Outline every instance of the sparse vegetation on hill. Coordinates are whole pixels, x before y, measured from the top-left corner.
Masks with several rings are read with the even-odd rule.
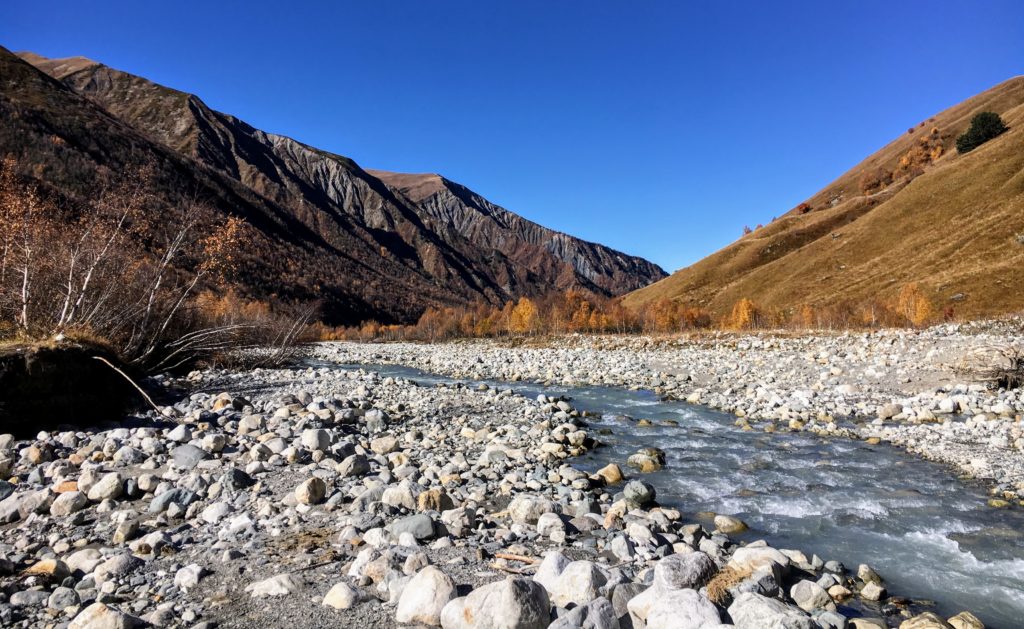
[[[931,300],[931,320],[952,316],[967,318],[996,316],[1024,310],[1024,249],[1018,245],[1018,235],[1024,232],[1024,138],[1024,77],[1013,78],[916,125],[789,212],[709,256],[663,280],[624,296],[623,304],[634,310],[668,298],[708,312],[717,320],[728,316],[739,299],[749,298],[764,312],[797,316],[803,304],[813,304],[818,312],[833,311],[832,320],[907,320],[906,314],[884,313],[876,318],[864,312],[880,310],[864,304],[893,304],[905,285],[915,285]],[[982,112],[996,112],[1007,128],[988,142],[982,154],[954,151],[957,140]],[[990,135],[999,128],[989,116],[981,116]]]

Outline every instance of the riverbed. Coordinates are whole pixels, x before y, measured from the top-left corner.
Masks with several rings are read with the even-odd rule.
[[[795,548],[855,567],[861,562],[872,565],[898,595],[936,601],[938,613],[948,616],[963,608],[972,610],[990,627],[1015,627],[1024,613],[1024,512],[1018,509],[996,510],[986,506],[986,488],[980,483],[957,477],[948,467],[919,459],[891,446],[837,438],[824,438],[805,432],[767,434],[736,427],[734,415],[683,402],[663,402],[652,391],[590,386],[572,387],[483,381],[531,397],[540,394],[570,397],[575,408],[595,414],[589,420],[596,429],[608,429],[600,437],[605,445],[574,463],[591,472],[611,462],[621,463],[640,447],[653,446],[665,450],[668,462],[662,470],[642,476],[657,487],[659,502],[678,508],[696,520],[710,512],[736,515],[752,526],[743,536],[747,541],[764,538],[773,546]],[[400,365],[361,365],[387,376],[410,378],[424,385],[460,381]],[[638,419],[649,419],[653,426],[640,426]]]

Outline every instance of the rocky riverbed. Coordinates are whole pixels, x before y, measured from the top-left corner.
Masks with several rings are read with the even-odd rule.
[[[768,432],[794,430],[891,443],[927,459],[954,466],[961,474],[991,483],[993,506],[1001,507],[1024,499],[1024,390],[995,389],[972,378],[972,371],[996,365],[999,348],[1024,348],[1024,320],[941,325],[923,331],[889,330],[861,333],[786,336],[774,334],[700,336],[690,339],[572,336],[526,348],[493,341],[470,341],[437,345],[404,343],[388,344],[331,343],[319,345],[315,355],[328,360],[365,364],[399,364],[461,378],[544,382],[572,386],[586,384],[654,390],[667,399],[679,399],[735,414],[739,425]]]
[[[851,565],[754,540],[738,541],[746,525],[724,513],[702,524],[658,503],[657,489],[614,463],[588,474],[573,462],[598,443],[585,415],[564,399],[520,396],[510,390],[486,385],[420,386],[408,380],[326,365],[296,369],[198,372],[175,384],[192,390],[172,406],[111,425],[43,432],[28,440],[0,439],[0,549],[0,625],[93,628],[137,626],[336,626],[549,627],[787,627],[981,627],[969,610],[943,619],[922,604],[899,597],[869,565]],[[665,395],[691,395],[700,387],[708,402],[752,378],[738,363],[730,385],[702,384],[686,392],[702,374],[684,378],[664,348],[582,346],[518,351],[486,343],[434,347],[329,345],[318,351],[334,360],[419,360],[429,368],[515,378],[601,378],[609,384],[659,388]],[[636,358],[645,352],[670,366],[656,369]],[[811,407],[783,410],[822,423]],[[659,453],[652,450],[639,453],[656,465]],[[746,407],[760,408],[754,394]]]

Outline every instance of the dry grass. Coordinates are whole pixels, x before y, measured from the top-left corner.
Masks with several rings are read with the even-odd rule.
[[[934,294],[940,310],[952,305],[957,316],[972,317],[997,315],[1024,309],[1024,251],[1016,236],[1024,231],[1024,105],[1024,76],[1009,80],[934,117],[926,127],[937,126],[950,145],[977,111],[988,110],[999,112],[1011,130],[964,156],[948,149],[913,180],[894,183],[877,194],[863,196],[858,181],[868,169],[893,169],[901,157],[914,147],[918,134],[901,136],[832,183],[809,200],[813,210],[807,214],[794,211],[670,277],[625,297],[626,306],[635,307],[668,297],[724,316],[740,298],[749,298],[766,310],[781,310],[807,304],[822,306],[849,300],[892,299],[904,284],[917,282]]]
[[[727,602],[731,596],[729,589],[737,585],[753,573],[750,569],[738,570],[728,565],[707,583],[707,594],[710,600],[716,604],[723,605]]]

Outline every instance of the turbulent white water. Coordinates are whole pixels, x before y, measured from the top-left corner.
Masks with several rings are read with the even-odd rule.
[[[645,476],[657,489],[659,502],[677,507],[691,516],[704,511],[738,515],[753,527],[746,539],[764,538],[775,546],[815,553],[825,560],[838,560],[855,570],[858,563],[869,563],[886,579],[891,592],[903,596],[937,601],[937,612],[948,617],[966,608],[979,616],[989,627],[1019,627],[1024,616],[1024,511],[987,508],[984,486],[960,480],[947,468],[912,457],[892,447],[835,439],[826,440],[807,433],[768,434],[737,429],[734,416],[679,402],[661,402],[651,393],[596,387],[568,388],[524,384],[492,383],[528,395],[569,395],[577,408],[603,414],[593,425],[613,431],[600,439],[608,444],[573,463],[591,471],[611,462],[621,463],[641,446],[655,446],[667,451],[666,468]],[[374,366],[382,375],[403,376],[426,383],[453,381],[404,367]],[[653,420],[676,420],[680,425],[642,427],[622,415]]]

